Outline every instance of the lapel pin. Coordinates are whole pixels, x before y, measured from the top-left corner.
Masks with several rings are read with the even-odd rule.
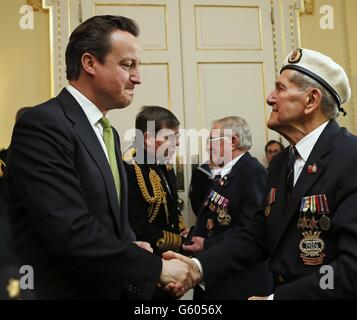
[[[315,163],[311,165],[308,165],[307,170],[308,173],[311,174],[316,174],[318,172],[318,168],[316,163]]]

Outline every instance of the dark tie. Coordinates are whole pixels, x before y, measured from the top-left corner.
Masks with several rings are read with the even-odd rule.
[[[289,156],[287,169],[286,184],[286,189],[288,194],[290,195],[294,186],[294,165],[297,158],[298,154],[297,150],[295,146],[290,146],[289,151]]]

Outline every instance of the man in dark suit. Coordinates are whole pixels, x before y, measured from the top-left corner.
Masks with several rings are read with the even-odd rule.
[[[254,214],[258,210],[263,197],[266,184],[267,172],[257,159],[252,157],[248,151],[252,145],[252,139],[250,130],[245,120],[236,116],[231,116],[214,121],[208,141],[208,148],[214,163],[220,164],[212,172],[215,178],[204,200],[199,213],[191,245],[183,245],[184,249],[191,252],[199,252],[210,248],[222,242],[227,241],[230,232],[248,225],[254,221]],[[246,299],[256,292],[267,293],[271,290],[271,278],[268,271],[267,263],[261,263],[241,273],[225,273],[225,280],[213,289],[204,291],[196,288],[195,297],[201,299]],[[236,290],[237,286],[241,290]]]
[[[179,208],[178,197],[176,185],[176,176],[171,163],[178,142],[179,122],[175,115],[168,109],[157,106],[144,106],[137,115],[135,123],[136,133],[135,143],[125,152],[124,163],[128,179],[128,187],[129,221],[139,240],[149,242],[155,253],[160,254],[168,250],[179,251],[182,245],[183,235],[186,231],[184,220]]]
[[[347,76],[342,67],[328,57],[316,51],[305,49],[297,49],[289,54],[283,65],[274,90],[266,100],[272,109],[268,123],[268,127],[280,133],[290,142],[291,146],[274,158],[268,176],[266,199],[257,215],[256,222],[233,236],[229,241],[197,255],[198,261],[186,259],[196,270],[196,281],[202,280],[198,267],[202,267],[205,285],[212,288],[227,270],[241,270],[255,262],[270,256],[270,269],[274,275],[274,289],[269,297],[251,297],[254,299],[355,299],[357,295],[357,168],[357,138],[339,126],[335,120],[340,112],[345,112],[341,105],[349,100],[351,91]],[[220,254],[225,259],[216,259]],[[166,258],[174,256],[171,252]]]
[[[127,210],[127,185],[125,172],[121,157],[119,137],[115,129],[111,127],[106,116],[109,110],[124,108],[132,102],[135,86],[141,82],[139,73],[140,47],[137,41],[138,29],[135,22],[127,17],[109,16],[94,16],[81,24],[71,34],[66,52],[67,78],[70,84],[56,97],[26,112],[16,123],[7,159],[6,193],[17,253],[22,264],[30,265],[34,271],[34,295],[36,299],[123,298],[146,298],[151,295],[159,281],[163,283],[174,281],[175,265],[170,265],[151,253],[151,248],[147,243],[135,242],[135,235],[128,223]]]

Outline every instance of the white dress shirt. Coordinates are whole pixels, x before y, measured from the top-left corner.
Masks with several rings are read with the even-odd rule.
[[[107,150],[104,142],[103,135],[103,127],[98,121],[103,117],[103,113],[97,108],[95,104],[94,104],[80,92],[77,89],[70,85],[69,84],[66,88],[79,104],[89,121],[99,141],[108,160],[109,161]]]
[[[329,121],[326,121],[321,125],[317,128],[311,132],[297,143],[295,146],[299,154],[299,155],[296,159],[294,166],[294,187],[310,154],[322,132],[325,128],[327,125]]]
[[[243,153],[237,157],[233,159],[229,162],[223,167],[221,168],[215,168],[210,171],[212,171],[212,175],[215,176],[220,174],[222,178],[228,174],[231,170],[232,168],[238,161],[246,152]]]

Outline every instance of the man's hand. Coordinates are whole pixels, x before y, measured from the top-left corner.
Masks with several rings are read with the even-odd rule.
[[[187,264],[179,260],[172,258],[174,259],[168,260],[162,259],[163,266],[162,264],[162,271],[160,277],[160,284],[164,286],[165,289],[169,291],[178,298],[184,295],[193,285],[193,283],[191,267]]]
[[[180,281],[175,281],[177,282],[172,281],[166,285],[165,284],[165,289],[168,290],[177,297],[181,296],[189,290],[187,289],[193,288],[197,283],[201,281],[202,277],[200,270],[197,264],[189,258],[175,252],[171,251],[167,251],[162,255],[164,259],[163,261],[175,261],[175,263],[184,263],[188,269],[187,268],[188,273],[183,277],[182,277]]]
[[[205,238],[197,236],[194,236],[192,239],[193,244],[189,245],[183,245],[182,248],[186,251],[192,252],[196,252],[203,251],[204,249],[204,244]]]
[[[150,244],[151,243],[140,241],[134,241],[133,243],[140,247],[141,248],[150,252],[151,253],[153,253],[153,250]]]

